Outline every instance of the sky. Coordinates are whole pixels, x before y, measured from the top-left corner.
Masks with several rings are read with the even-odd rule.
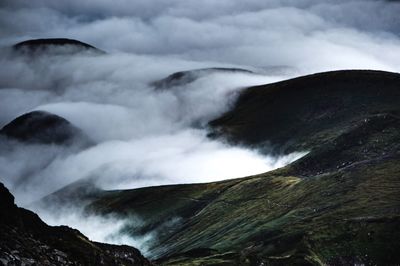
[[[114,0],[59,1],[49,0],[1,0],[0,8],[0,128],[18,116],[34,110],[42,110],[62,116],[84,132],[95,143],[89,147],[31,144],[0,139],[0,181],[10,188],[20,205],[27,206],[43,197],[79,180],[90,179],[103,189],[128,189],[154,185],[207,182],[257,174],[281,167],[305,155],[307,150],[289,154],[266,154],[247,147],[233,146],[221,140],[212,140],[207,137],[207,123],[232,108],[240,92],[246,87],[269,83],[311,73],[341,69],[373,69],[400,72],[400,5],[399,1],[357,0],[271,0],[267,1],[211,0],[196,1],[192,0]],[[157,236],[149,235],[128,241],[126,236],[110,237],[126,223],[116,223],[113,218],[84,224],[79,222],[80,212],[75,209],[62,217],[38,210],[48,223],[74,225],[95,240],[117,243],[131,243],[146,250],[143,245]],[[50,54],[32,58],[11,53],[9,47],[17,42],[38,38],[68,38],[80,40],[103,50],[106,54],[81,53],[72,55]],[[195,73],[197,79],[184,85],[158,90],[151,84],[175,72],[210,67],[231,67],[247,69],[254,72],[219,72]],[[104,235],[95,234],[106,224],[110,226]]]
[[[255,67],[278,66],[288,66],[297,68],[301,73],[346,68],[375,68],[395,71],[399,69],[399,45],[400,21],[398,17],[400,10],[400,4],[396,1],[362,0],[330,0],[326,1],[308,0],[272,0],[266,1],[252,0],[248,1],[228,0],[215,1],[173,0],[164,1],[150,0],[138,0],[134,1],[118,0],[110,2],[105,0],[69,1],[40,0],[36,1],[23,0],[17,1],[3,0],[0,13],[1,43],[5,45],[32,38],[49,37],[68,37],[87,42],[107,51],[120,51],[144,55],[165,56],[189,60],[246,65]]]

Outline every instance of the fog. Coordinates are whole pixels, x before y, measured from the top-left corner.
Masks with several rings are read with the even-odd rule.
[[[32,110],[42,110],[61,116],[82,130],[96,144],[86,149],[76,151],[73,147],[61,147],[50,145],[13,144],[12,149],[2,153],[2,166],[0,176],[6,177],[6,182],[16,194],[18,203],[27,204],[78,180],[95,176],[98,183],[107,189],[133,188],[154,185],[213,181],[261,173],[283,165],[301,155],[299,154],[265,157],[257,152],[240,147],[235,147],[207,138],[207,123],[229,109],[241,88],[248,86],[267,83],[280,79],[282,77],[247,73],[209,73],[186,85],[162,89],[157,89],[151,85],[153,81],[163,78],[173,71],[170,67],[182,65],[188,69],[205,66],[195,62],[147,57],[118,53],[98,56],[83,54],[72,56],[43,56],[25,63],[26,57],[7,57],[2,61],[11,68],[2,70],[2,81],[12,87],[1,90],[4,111],[0,121],[4,125],[19,115]],[[12,180],[19,180],[14,185]]]
[[[121,51],[144,55],[169,56],[199,61],[207,61],[264,67],[274,65],[297,67],[302,73],[312,71],[329,70],[341,68],[372,68],[395,70],[399,68],[399,42],[398,37],[400,26],[398,15],[400,11],[399,3],[395,1],[363,0],[330,0],[321,2],[316,0],[277,0],[265,1],[253,0],[244,2],[237,0],[208,1],[180,0],[160,1],[162,0],[137,1],[133,4],[126,0],[106,1],[70,1],[61,3],[48,0],[34,1],[24,0],[18,1],[4,0],[0,20],[3,29],[0,43],[9,44],[25,39],[43,37],[68,37],[87,42],[107,51]]]
[[[197,79],[181,86],[157,88],[151,84],[178,70],[208,67],[216,63],[138,55],[118,52],[101,55],[86,53],[71,55],[43,55],[37,58],[6,54],[1,57],[1,63],[11,67],[1,70],[1,82],[3,87],[0,91],[2,103],[0,121],[3,126],[21,114],[35,110],[45,111],[61,116],[83,131],[94,144],[88,147],[21,143],[13,140],[3,140],[0,152],[0,176],[15,196],[18,204],[32,208],[32,203],[76,181],[89,179],[102,189],[128,189],[158,185],[207,182],[259,174],[285,165],[303,156],[304,151],[288,154],[267,155],[244,147],[232,146],[222,141],[208,138],[207,123],[231,108],[241,89],[249,86],[273,82],[285,78],[287,73],[277,74],[275,69],[271,75],[266,70],[248,67],[258,73],[238,72],[199,72]],[[139,226],[130,218],[103,217],[83,214],[83,209],[67,206],[49,206],[44,209],[42,205],[33,209],[49,224],[67,224],[77,228],[92,239],[105,242],[131,244],[146,252],[157,238],[157,231],[135,237],[121,232],[128,227]],[[224,67],[233,65],[217,64]]]
[[[400,72],[400,4],[393,1],[329,1],[303,0],[199,1],[185,0],[157,1],[69,1],[13,1],[3,0],[0,5],[0,128],[20,115],[33,110],[43,110],[63,117],[82,130],[94,143],[90,147],[30,144],[7,140],[0,140],[0,181],[10,188],[20,205],[26,206],[78,180],[91,179],[102,189],[128,189],[156,185],[207,182],[257,174],[281,167],[303,156],[306,150],[290,154],[269,154],[207,138],[207,123],[230,109],[244,87],[269,83],[301,75],[334,69],[375,69]],[[128,222],[146,223],[138,218],[116,221],[116,217],[86,217],[87,223],[79,222],[83,215],[81,209],[71,209],[62,216],[39,209],[39,214],[49,223],[74,225],[93,240],[132,244],[145,251],[156,237],[156,232],[135,238],[119,233]],[[27,39],[53,37],[73,38],[88,43],[108,52],[104,55],[85,52],[72,55],[53,53],[32,57],[12,53],[8,46]],[[246,69],[254,72],[214,72],[199,74],[194,81],[179,86],[157,89],[152,83],[175,72],[210,67],[232,67]],[[108,228],[103,230],[90,230],[90,224],[95,228]]]
[[[179,223],[181,221],[177,217],[166,221],[154,230],[148,233],[140,234],[129,234],[125,232],[133,228],[138,230],[145,226],[146,222],[136,215],[123,218],[111,215],[100,216],[91,214],[84,213],[81,209],[74,207],[67,207],[63,206],[62,212],[55,211],[55,209],[38,209],[41,213],[40,217],[50,225],[62,225],[66,224],[74,228],[79,228],[80,232],[87,236],[89,236],[92,241],[104,242],[122,245],[129,245],[138,249],[146,256],[151,256],[151,250],[148,249],[153,245],[156,244],[158,232]]]

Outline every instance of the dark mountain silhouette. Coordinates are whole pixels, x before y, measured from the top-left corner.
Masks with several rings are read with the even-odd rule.
[[[78,128],[65,119],[57,115],[42,111],[34,111],[18,117],[3,127],[0,131],[0,135],[23,142],[31,143],[52,144],[50,143],[59,144],[66,144],[78,143],[89,145],[91,142],[87,136]]]
[[[153,82],[152,85],[157,89],[167,89],[172,87],[181,86],[188,84],[195,81],[199,78],[212,74],[219,73],[238,73],[253,74],[254,72],[245,69],[235,68],[223,68],[215,67],[216,68],[193,69],[195,70],[182,71],[174,73],[163,79]]]
[[[72,39],[60,38],[50,38],[48,39],[37,39],[29,40],[18,43],[13,46],[14,51],[27,55],[54,54],[70,54],[82,52],[104,53],[105,52],[93,46],[83,42],[76,40]]]
[[[100,214],[139,215],[146,223],[140,227],[130,228],[131,234],[138,235],[158,230],[158,242],[153,245],[152,252],[162,265],[394,265],[400,264],[400,197],[400,74],[380,71],[338,71],[312,75],[281,82],[245,89],[232,110],[210,123],[213,137],[225,138],[232,142],[276,152],[310,151],[305,157],[281,169],[258,175],[244,178],[204,184],[163,186],[121,191],[90,190],[90,196],[79,195],[90,202],[86,211]],[[162,223],[176,218],[180,221],[160,231]],[[69,200],[68,189],[64,189],[60,196],[65,201]]]
[[[98,243],[89,240],[77,230],[64,226],[48,226],[34,213],[25,209],[17,207],[14,202],[14,198],[4,185],[0,182],[0,265],[97,265],[135,265],[140,266],[151,265],[149,261],[144,258],[137,249],[127,246],[121,246]]]

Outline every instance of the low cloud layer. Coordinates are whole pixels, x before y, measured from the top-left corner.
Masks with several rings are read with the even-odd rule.
[[[5,0],[0,3],[0,65],[0,128],[21,114],[34,110],[43,110],[62,116],[82,130],[96,144],[88,148],[64,147],[55,145],[25,144],[0,140],[0,179],[14,192],[18,203],[26,205],[78,180],[90,178],[104,189],[124,189],[154,185],[213,181],[255,174],[283,166],[304,155],[303,150],[293,154],[268,156],[242,147],[234,147],[220,141],[207,139],[207,123],[231,108],[241,89],[249,86],[273,82],[304,74],[328,70],[357,68],[400,71],[400,4],[395,1],[353,1],[331,0],[322,2],[317,0],[227,1],[202,1],[182,0],[160,1],[99,1]],[[81,40],[108,52],[104,54],[44,55],[33,58],[10,53],[8,46],[25,39],[63,37]],[[86,218],[93,223],[108,229],[102,234],[79,222],[82,214],[76,210],[67,215],[58,217],[42,211],[46,221],[56,224],[63,223],[76,226],[94,240],[133,244],[145,250],[151,235],[135,241],[118,233],[127,221],[116,222],[115,218]],[[178,71],[209,67],[236,67],[252,70],[255,74],[239,72],[218,72],[201,75],[193,82],[180,86],[158,90],[150,84]]]
[[[297,156],[278,158],[265,158],[256,152],[210,140],[206,136],[207,123],[229,109],[241,88],[248,86],[267,83],[278,80],[283,77],[245,73],[209,73],[186,85],[169,88],[157,89],[150,84],[176,70],[179,65],[189,69],[205,66],[195,62],[178,60],[174,61],[127,54],[113,54],[96,56],[80,54],[72,56],[44,56],[27,62],[25,57],[4,57],[3,62],[11,67],[2,71],[4,87],[1,91],[4,111],[0,119],[2,126],[23,113],[34,110],[46,111],[63,117],[82,130],[96,145],[80,151],[75,149],[50,145],[13,144],[11,148],[3,149],[1,175],[11,187],[20,203],[28,203],[80,179],[95,177],[107,189],[138,187],[152,185],[201,182],[244,176],[268,171]],[[42,154],[38,159],[37,153]]]
[[[242,147],[234,147],[216,140],[207,139],[207,123],[230,109],[242,87],[268,83],[284,78],[285,74],[255,74],[243,72],[220,72],[201,74],[193,82],[179,86],[157,89],[151,84],[175,71],[210,66],[208,62],[197,62],[178,59],[154,57],[123,53],[100,55],[84,54],[43,56],[34,59],[23,56],[11,56],[5,52],[0,61],[10,67],[1,71],[1,108],[0,123],[2,127],[21,114],[34,110],[46,111],[63,117],[79,128],[93,141],[94,145],[83,149],[79,146],[69,146],[25,143],[4,139],[0,139],[0,179],[12,190],[18,203],[26,206],[76,181],[89,179],[102,189],[125,189],[156,185],[206,182],[257,174],[285,165],[302,156],[302,152],[278,156],[267,156]],[[113,217],[85,216],[80,209],[56,207],[51,206],[50,211],[45,208],[35,209],[49,224],[67,224],[77,228],[94,240],[119,244],[131,244],[145,251],[156,241],[156,232],[134,237],[123,233],[124,227],[131,226],[132,219],[120,219]]]
[[[4,30],[1,37],[1,43],[8,44],[24,39],[42,37],[68,37],[83,40],[108,51],[121,51],[144,55],[167,56],[198,61],[209,61],[261,67],[279,65],[296,67],[301,73],[342,68],[374,68],[392,70],[399,69],[399,43],[400,23],[398,17],[400,6],[397,1],[361,0],[344,1],[340,0],[319,1],[315,0],[232,1],[206,1],[182,0],[160,1],[156,0],[131,2],[123,0],[113,1],[81,1],[55,2],[50,0],[34,1],[7,1],[3,2],[0,22]]]

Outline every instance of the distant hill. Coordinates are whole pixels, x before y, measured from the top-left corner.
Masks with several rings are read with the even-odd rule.
[[[153,82],[152,85],[157,89],[167,89],[173,87],[186,85],[193,82],[199,78],[212,74],[219,73],[236,73],[255,74],[252,71],[244,69],[236,68],[222,68],[216,67],[214,68],[207,68],[190,70],[186,71],[182,71],[174,73],[163,79]]]
[[[17,207],[14,202],[14,198],[1,182],[0,185],[0,265],[91,265],[95,266],[100,265],[131,265],[142,266],[151,265],[151,263],[143,257],[137,249],[127,246],[119,246],[99,243],[91,241],[83,235],[77,230],[64,226],[48,226],[33,212]]]
[[[92,202],[86,208],[88,212],[127,216],[137,214],[147,223],[129,230],[135,235],[145,234],[156,230],[158,241],[151,249],[157,261],[163,265],[393,265],[400,264],[400,156],[400,74],[379,71],[337,71],[312,75],[267,85],[252,87],[244,90],[232,110],[210,123],[213,137],[226,138],[231,142],[258,148],[263,151],[284,152],[304,150],[309,152],[305,157],[283,168],[256,176],[204,184],[162,186],[121,191],[105,191],[89,189],[90,195],[81,197]],[[63,189],[59,196],[68,202],[68,189]]]
[[[103,53],[105,52],[93,46],[83,42],[77,40],[64,38],[51,38],[47,39],[39,39],[27,40],[13,45],[13,48],[16,52],[27,55],[39,55],[44,53],[47,54],[67,54],[83,52]]]
[[[233,142],[237,142],[252,146],[286,152],[297,150],[309,150],[333,140],[356,123],[375,115],[384,114],[395,116],[400,116],[400,74],[380,71],[367,71],[356,70],[352,71],[338,71],[315,74],[276,83],[258,86],[249,88],[242,93],[233,109],[210,123],[214,135],[220,135]]]
[[[78,128],[65,119],[57,115],[42,111],[33,111],[20,116],[16,118],[1,129],[0,130],[0,136],[3,136],[23,142],[31,143],[52,144],[50,143],[68,145],[74,142],[89,146],[91,142],[87,136]]]

